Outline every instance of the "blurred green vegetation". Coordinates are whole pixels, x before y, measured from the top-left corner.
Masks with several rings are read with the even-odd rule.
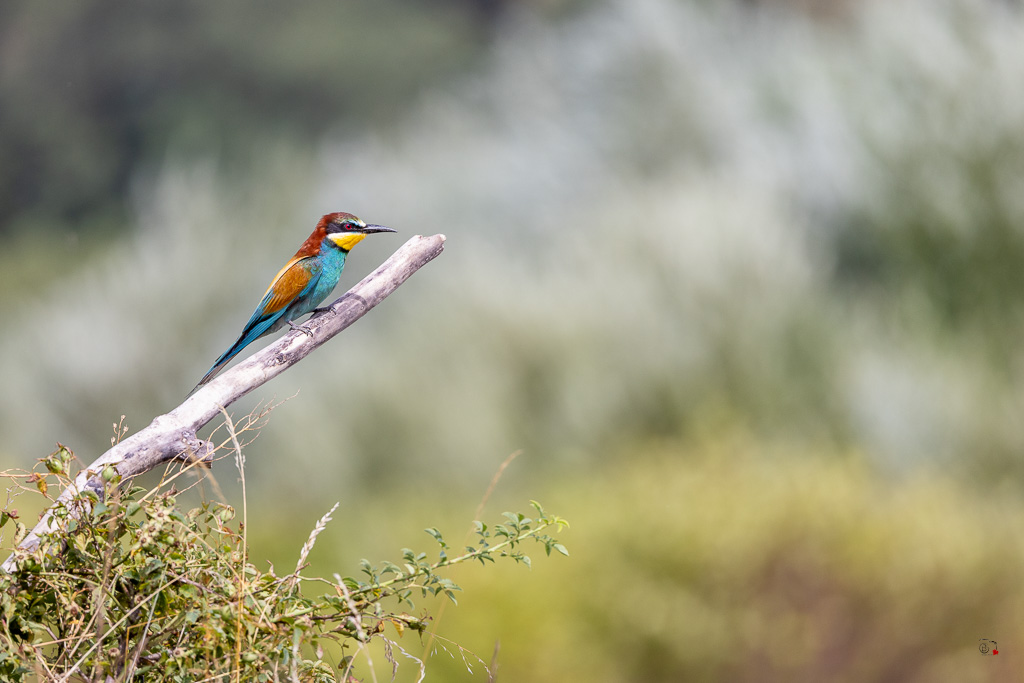
[[[462,567],[451,575],[461,588],[458,608],[428,605],[443,640],[433,642],[427,672],[444,680],[484,680],[475,656],[489,663],[496,643],[500,643],[498,679],[542,681],[588,680],[601,682],[707,680],[740,681],[965,681],[1022,680],[1017,645],[1023,639],[1024,600],[1018,586],[1024,565],[1024,546],[1011,531],[1024,520],[1024,505],[1011,486],[980,494],[945,474],[921,473],[895,480],[878,473],[863,453],[814,446],[770,445],[734,424],[725,437],[718,428],[691,440],[657,440],[638,445],[586,473],[550,479],[536,493],[566,513],[574,527],[561,535],[572,556],[532,567]],[[309,574],[355,565],[363,549],[376,543],[423,543],[417,524],[427,514],[422,503],[395,513],[393,500],[380,500],[360,510],[357,519],[374,521],[353,532],[342,523],[323,532]],[[449,517],[441,528],[455,542],[475,501],[434,500],[429,511]],[[413,656],[423,657],[428,640],[408,634],[398,642]],[[1000,641],[1000,657],[983,658],[976,648],[981,636]],[[415,681],[419,670],[412,661],[400,661],[399,681]],[[469,649],[473,676],[452,642]],[[505,501],[491,500],[487,507],[500,510]]]
[[[429,630],[439,636],[385,630],[411,657],[424,659],[430,676],[451,680],[481,680],[498,643],[499,679],[553,681],[580,678],[597,681],[754,680],[758,681],[827,680],[981,681],[1021,680],[1017,644],[1023,639],[1024,601],[1018,588],[1024,561],[1024,546],[1010,531],[1024,521],[1024,504],[1012,486],[980,494],[945,474],[921,473],[897,480],[880,475],[862,453],[820,447],[769,445],[735,424],[724,430],[721,425],[691,440],[651,440],[590,471],[587,476],[552,477],[535,489],[583,522],[559,534],[571,549],[570,558],[522,565],[465,566],[445,571],[461,588],[458,607],[415,597],[414,618],[430,615]],[[357,575],[361,554],[372,548],[371,560],[399,560],[395,547],[432,544],[418,526],[436,521],[453,549],[474,538],[468,519],[475,501],[433,498],[428,511],[423,502],[389,496],[336,512],[334,521],[319,531],[305,576]],[[316,523],[293,512],[268,515],[250,507],[251,563],[264,564],[260,550],[268,540],[284,551],[270,566],[289,570],[305,536],[295,530]],[[356,655],[356,670],[365,678],[371,665],[381,677],[391,668],[380,648]],[[417,680],[420,668],[413,658],[398,656],[400,682]],[[480,516],[489,520],[512,496],[501,485]],[[1000,658],[982,657],[976,649],[979,636],[1000,640]],[[325,641],[325,661],[337,664],[341,653]],[[321,595],[323,587],[312,581],[309,597]]]
[[[331,85],[337,118],[315,109],[316,98],[266,104],[268,128],[231,130],[253,143],[230,152],[155,120],[147,161],[131,168],[126,201],[131,232],[26,233],[3,244],[0,348],[0,462],[25,465],[61,439],[87,458],[101,451],[121,413],[134,430],[174,406],[237,333],[269,280],[322,213],[342,209],[401,230],[396,239],[362,243],[349,260],[342,286],[367,273],[410,234],[446,233],[446,252],[358,325],[234,409],[244,414],[259,400],[285,400],[249,451],[254,554],[274,560],[294,556],[296,519],[306,526],[341,499],[324,572],[413,543],[424,511],[459,506],[452,523],[464,524],[498,461],[523,448],[502,483],[509,495],[538,497],[573,521],[572,558],[558,566],[465,584],[466,601],[443,617],[484,660],[500,637],[502,666],[520,676],[608,680],[757,679],[821,680],[992,680],[972,646],[982,636],[1019,643],[1019,547],[995,530],[1012,528],[1024,496],[1020,276],[1024,271],[1023,130],[1024,18],[1019,3],[972,0],[843,3],[843,11],[820,11],[820,3],[663,0],[566,3],[555,18],[543,3],[514,5],[481,34],[467,15],[451,23],[398,3],[353,32],[356,52],[394,30],[425,30],[391,72],[387,60],[329,76],[359,78],[359,115],[348,110],[347,86]],[[319,54],[289,62],[286,41],[247,61],[251,45],[236,36],[217,42],[258,82],[328,82]],[[200,131],[219,131],[216,115],[178,95],[167,96]],[[235,88],[232,74],[205,82],[200,68],[196,90]],[[219,477],[229,500],[236,495],[229,476]]]
[[[266,136],[285,136],[294,144],[310,144],[330,129],[398,118],[402,110],[430,80],[466,64],[485,44],[487,32],[471,2],[456,0],[421,3],[400,0],[341,2],[317,0],[296,5],[189,2],[117,6],[91,1],[56,7],[14,0],[0,11],[0,239],[14,231],[41,230],[55,223],[81,233],[126,221],[124,198],[136,173],[147,165],[159,164],[169,148],[191,155],[214,156],[230,162],[234,173],[257,161]]]

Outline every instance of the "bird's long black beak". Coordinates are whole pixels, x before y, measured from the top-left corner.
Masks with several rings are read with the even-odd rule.
[[[394,233],[398,231],[381,225],[368,224],[360,231],[366,234],[375,233],[389,232]]]

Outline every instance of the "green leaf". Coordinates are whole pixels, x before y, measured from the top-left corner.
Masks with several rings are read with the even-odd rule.
[[[442,536],[440,532],[435,528],[428,528],[424,530],[424,531],[434,538],[443,548],[447,548],[447,545]]]

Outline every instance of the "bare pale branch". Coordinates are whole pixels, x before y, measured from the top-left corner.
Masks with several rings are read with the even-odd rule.
[[[438,256],[444,248],[445,235],[413,237],[380,266],[322,312],[315,315],[302,326],[309,332],[294,330],[221,374],[197,391],[171,412],[157,417],[148,427],[120,441],[79,473],[75,480],[58,498],[55,504],[66,504],[81,491],[91,489],[102,495],[103,482],[98,475],[109,466],[115,468],[124,481],[171,461],[210,463],[215,449],[212,443],[198,438],[196,433],[233,402],[280,374],[356,321],[390,294],[416,271]],[[38,547],[41,535],[53,531],[55,526],[51,507],[1,567],[6,571],[11,571],[20,553],[30,552]],[[74,510],[81,510],[83,506],[75,505]]]

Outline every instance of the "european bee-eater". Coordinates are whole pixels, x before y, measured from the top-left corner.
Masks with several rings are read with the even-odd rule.
[[[311,234],[291,259],[276,275],[236,342],[218,358],[193,391],[207,383],[235,356],[252,342],[287,325],[295,328],[294,321],[307,313],[313,312],[337,285],[349,251],[368,234],[397,231],[380,225],[369,225],[352,214],[340,212],[323,215]]]

